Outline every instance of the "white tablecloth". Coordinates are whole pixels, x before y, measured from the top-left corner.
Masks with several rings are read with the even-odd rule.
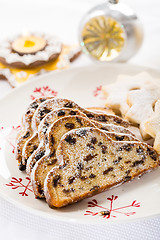
[[[24,239],[40,239],[53,239],[57,240],[64,239],[70,240],[87,239],[147,239],[160,240],[160,217],[149,219],[142,219],[133,223],[123,224],[111,224],[107,223],[104,225],[82,225],[64,222],[54,221],[33,215],[16,207],[4,199],[0,197],[0,239],[8,240],[9,239],[15,240]],[[78,27],[80,20],[83,14],[94,5],[104,1],[92,0],[66,0],[29,0],[25,1],[21,0],[0,0],[0,17],[1,29],[0,40],[10,35],[29,30],[34,31],[38,31],[53,32],[60,36],[63,42],[72,43],[77,41]],[[159,11],[160,7],[160,1],[156,0],[149,1],[143,0],[122,0],[134,8],[137,13],[140,17],[144,26],[145,36],[143,46],[136,56],[130,60],[130,63],[151,67],[156,69],[160,69],[160,49],[159,45],[160,39],[160,15]],[[10,86],[4,81],[0,81],[0,98],[12,90]],[[90,64],[92,63],[87,57],[83,56],[74,63],[72,67]]]

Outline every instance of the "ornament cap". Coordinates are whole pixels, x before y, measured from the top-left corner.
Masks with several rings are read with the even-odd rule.
[[[116,4],[120,1],[118,0],[109,0],[109,3],[114,4]]]

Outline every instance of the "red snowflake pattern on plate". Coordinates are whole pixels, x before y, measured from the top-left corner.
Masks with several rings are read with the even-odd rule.
[[[93,96],[96,97],[101,93],[102,87],[101,85],[97,87],[96,88],[93,92]]]
[[[41,87],[36,87],[33,91],[33,92],[30,96],[30,97],[33,101],[35,98],[47,96],[51,96],[56,97],[58,93],[58,92],[52,89],[48,86],[43,86]]]
[[[19,194],[22,196],[28,196],[27,190],[28,191],[33,192],[31,188],[31,181],[29,177],[24,178],[28,181],[27,182],[26,184],[23,184],[23,182],[22,178],[19,178],[19,179],[15,177],[12,177],[12,178],[8,184],[4,184],[7,186],[12,187],[10,188],[14,190],[17,189],[21,189],[21,188],[24,190],[20,191],[19,190]]]
[[[17,127],[13,126],[11,127],[11,131],[8,133],[7,134],[5,130],[8,128],[4,127],[0,127],[0,135],[2,136],[2,140],[9,144],[12,148],[12,153],[16,152],[15,151],[15,137],[13,137],[13,134],[15,134],[15,132],[20,131],[18,130],[22,127],[20,125],[16,126]],[[2,147],[0,147],[0,150],[2,150]]]
[[[90,208],[96,207],[100,209],[101,211],[94,212],[89,210],[86,211],[84,215],[96,216],[99,215],[106,219],[112,218],[110,217],[116,218],[118,214],[122,214],[126,216],[130,216],[136,214],[136,211],[127,212],[123,211],[129,208],[135,208],[140,207],[140,203],[135,200],[132,203],[121,207],[115,208],[113,206],[115,200],[118,199],[118,196],[116,196],[112,195],[112,196],[107,198],[108,201],[110,202],[109,207],[110,208],[107,208],[103,206],[99,205],[96,199],[91,200],[93,201],[88,202],[88,207],[92,207]]]
[[[102,94],[102,85],[98,86],[97,86],[95,90],[93,90],[93,95],[94,97],[98,97],[102,100],[104,100],[105,99]]]

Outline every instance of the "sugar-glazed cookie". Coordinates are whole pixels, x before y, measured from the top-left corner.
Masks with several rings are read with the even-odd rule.
[[[160,155],[160,100],[158,100],[155,105],[155,110],[152,116],[146,121],[144,125],[145,129],[145,130],[148,134],[154,138],[155,138],[154,147],[154,148]]]
[[[159,98],[160,100],[160,88],[158,85],[150,84],[151,85],[147,85],[144,89],[133,91],[131,91],[128,93],[127,102],[130,107],[125,116],[125,120],[126,119],[134,123],[140,124],[140,129],[143,139],[147,139],[149,137],[148,136],[145,129],[145,122],[152,116],[154,112],[153,110],[155,103]]]
[[[54,60],[58,57],[61,52],[62,48],[62,45],[59,39],[55,36],[51,36],[47,34],[43,34],[31,33],[27,35],[21,35],[13,37],[4,41],[0,43],[0,62],[11,67],[20,68],[28,68],[37,67]]]
[[[116,113],[121,113],[123,117],[129,109],[129,107],[127,103],[127,94],[130,90],[141,89],[146,84],[148,84],[152,82],[152,78],[151,77],[148,73],[144,72],[141,73],[135,76],[121,75],[120,75],[115,83],[103,86],[102,89],[104,95],[106,99],[106,106],[108,106],[112,108]]]
[[[16,87],[17,86],[15,77],[11,72],[9,69],[0,69],[0,80],[7,80],[12,88]]]

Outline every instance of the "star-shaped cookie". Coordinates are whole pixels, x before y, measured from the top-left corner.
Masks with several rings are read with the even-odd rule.
[[[154,84],[149,84],[144,88],[139,90],[133,91],[128,92],[127,99],[128,106],[130,107],[126,114],[125,115],[125,119],[131,122],[136,124],[140,124],[140,129],[142,136],[144,140],[148,139],[150,134],[149,135],[146,133],[146,129],[145,124],[148,119],[152,116],[154,112],[153,110],[155,103],[159,98],[160,100],[160,88],[158,85]]]
[[[110,106],[116,113],[121,113],[122,116],[125,116],[126,112],[129,110],[129,106],[127,102],[127,95],[129,91],[134,90],[140,89],[144,87],[144,85],[152,83],[152,78],[148,73],[144,72],[141,73],[135,76],[121,75],[120,75],[115,83],[103,86],[102,89],[104,95],[106,99],[106,106]]]
[[[160,154],[160,100],[158,100],[155,105],[155,110],[152,116],[146,121],[144,125],[145,129],[146,132],[154,138],[155,138],[154,147],[156,151]]]

